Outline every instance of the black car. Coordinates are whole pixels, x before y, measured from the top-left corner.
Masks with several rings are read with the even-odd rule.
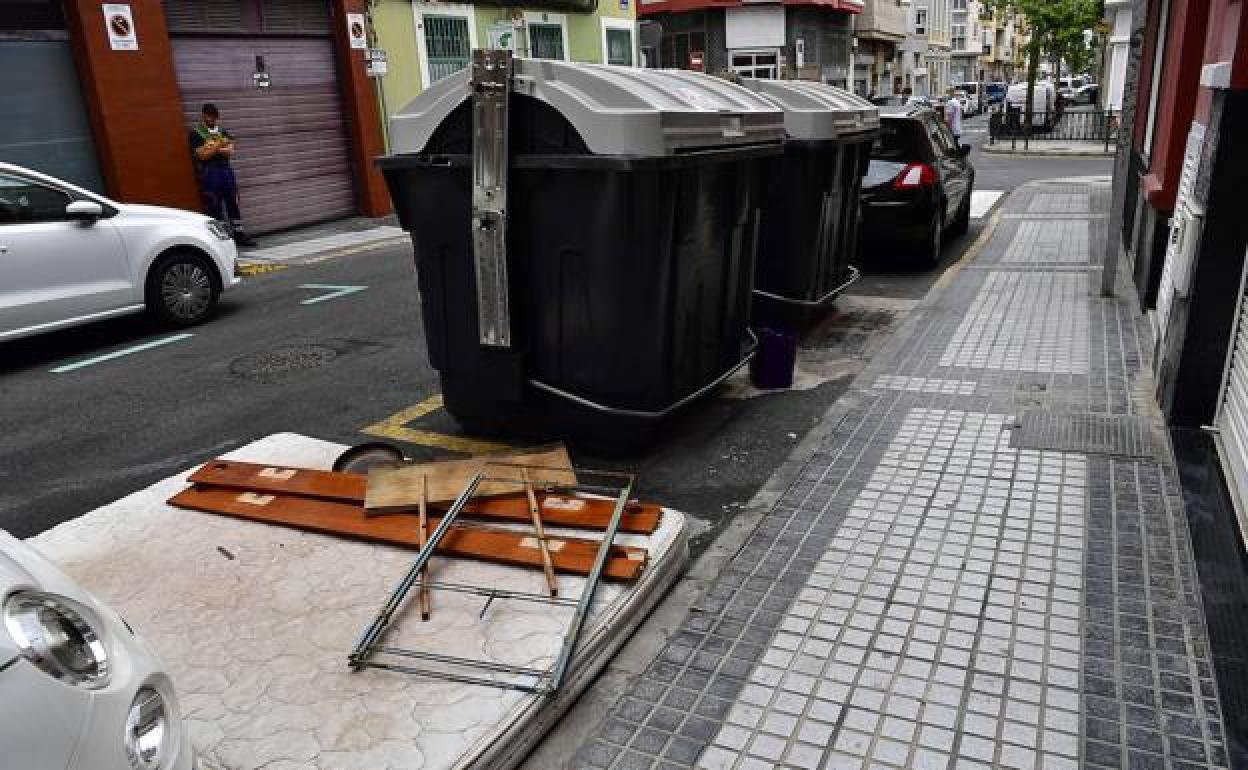
[[[969,228],[971,198],[975,172],[967,157],[971,149],[969,145],[958,145],[947,127],[931,109],[920,107],[881,111],[881,131],[872,148],[870,164],[862,186],[862,246],[869,251],[885,248],[917,251],[925,263],[935,265],[939,260],[945,234],[961,235]]]

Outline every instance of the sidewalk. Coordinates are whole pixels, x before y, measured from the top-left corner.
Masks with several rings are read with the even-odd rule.
[[[981,152],[998,155],[1020,155],[1054,157],[1113,157],[1116,152],[1117,142],[1111,141],[1107,146],[1104,140],[1054,140],[1034,136],[1025,144],[1021,137],[1013,141],[1008,137],[998,139],[993,143],[984,143],[980,148]]]
[[[1148,331],[1130,299],[1105,299],[1091,293],[1100,282],[1094,245],[1103,241],[1110,189],[1105,183],[1066,180],[1025,185],[1012,194],[982,250],[946,275],[825,420],[793,481],[641,674],[617,689],[622,695],[570,762],[576,768],[989,768],[1224,768],[1228,761],[1186,520],[1170,453],[1147,375]]]
[[[311,264],[348,253],[352,253],[402,241],[407,235],[394,222],[393,217],[378,219],[355,217],[269,235],[259,236],[255,247],[240,249],[239,260],[245,266],[261,267],[296,264]]]

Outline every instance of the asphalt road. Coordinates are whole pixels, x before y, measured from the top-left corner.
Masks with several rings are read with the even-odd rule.
[[[0,345],[0,527],[27,537],[257,438],[277,432],[296,432],[347,444],[375,440],[363,430],[386,420],[413,441],[399,442],[412,457],[452,456],[459,430],[446,412],[430,407],[411,409],[438,394],[438,380],[426,360],[409,246],[401,244],[252,277],[225,298],[218,318],[191,330],[192,336],[138,353],[58,373],[51,370],[170,335],[138,316]],[[919,271],[902,259],[864,264],[865,277],[802,341],[797,389],[761,395],[741,376],[669,425],[662,439],[642,455],[622,460],[577,456],[578,463],[632,468],[640,473],[642,496],[690,512],[697,523],[696,549],[704,546],[751,497],[840,394],[914,304],[980,232],[982,219],[968,235],[949,244],[939,269]],[[1015,158],[975,155],[979,189],[1008,190],[1029,179],[1109,173],[1109,160]],[[300,287],[307,284],[367,287],[360,291],[313,304],[301,304],[327,291]],[[987,137],[975,131],[980,118],[969,121],[965,140],[976,145]]]

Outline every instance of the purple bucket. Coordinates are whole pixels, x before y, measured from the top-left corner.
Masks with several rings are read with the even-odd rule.
[[[767,328],[759,328],[755,330],[758,340],[758,348],[750,364],[751,379],[755,387],[762,389],[778,389],[791,387],[796,359],[797,337],[794,333]]]

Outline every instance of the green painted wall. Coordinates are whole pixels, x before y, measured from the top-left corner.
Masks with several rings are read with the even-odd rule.
[[[381,79],[382,106],[384,115],[391,117],[422,91],[421,74],[413,0],[373,0],[371,8],[372,23],[378,46],[387,52],[388,74]],[[568,58],[573,61],[598,63],[603,62],[601,17],[635,19],[637,0],[628,0],[628,8],[620,9],[620,0],[599,0],[599,8],[592,14],[566,13],[568,44]],[[477,44],[483,46],[488,43],[490,25],[508,19],[514,13],[529,10],[486,6],[474,6],[474,22]],[[422,2],[423,6],[437,7],[432,4]]]
[[[384,120],[396,113],[422,91],[420,66],[416,39],[415,20],[411,0],[376,0],[372,7],[372,24],[378,46],[387,52],[388,74],[381,78],[382,88],[382,112]]]

